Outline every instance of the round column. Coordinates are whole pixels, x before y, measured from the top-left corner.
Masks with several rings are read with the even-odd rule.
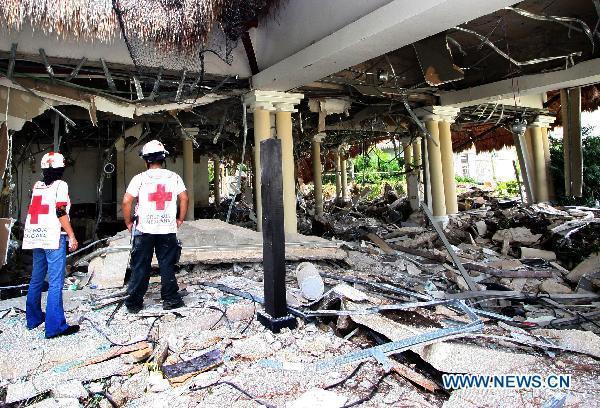
[[[445,203],[446,209],[446,214],[454,214],[458,212],[455,175],[454,168],[454,160],[451,136],[450,121],[439,121],[439,136],[443,178]]]
[[[284,207],[284,229],[286,234],[293,234],[297,233],[296,194],[295,188],[294,167],[295,163],[293,151],[292,123],[291,116],[291,111],[278,111],[276,114],[276,127],[277,137],[281,140],[282,158],[283,203]]]
[[[439,127],[438,121],[433,119],[428,119],[426,122],[426,127],[436,144],[435,144],[429,139],[427,143],[428,163],[431,190],[432,208],[433,215],[437,217],[446,217],[446,212],[444,186],[441,152],[440,148]]]
[[[193,142],[190,138],[183,139],[183,177],[184,183],[187,189],[189,199],[188,204],[188,209],[186,215],[186,220],[194,220],[194,208],[195,202],[194,173],[193,169],[194,165],[193,158]]]

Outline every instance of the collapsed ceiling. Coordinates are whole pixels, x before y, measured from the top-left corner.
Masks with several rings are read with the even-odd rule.
[[[109,63],[104,60],[72,59],[49,56],[41,48],[38,55],[20,53],[16,43],[11,51],[0,52],[0,73],[23,86],[34,89],[76,89],[84,99],[99,95],[117,104],[134,105],[134,114],[124,116],[117,111],[97,109],[97,137],[105,137],[106,129],[130,126],[130,122],[143,122],[148,134],[156,135],[177,146],[184,128],[200,128],[196,140],[200,150],[225,156],[237,156],[242,142],[242,105],[240,96],[250,88],[249,79],[238,75],[222,75],[194,69],[177,71],[136,62],[153,60],[143,56],[149,41],[158,46],[190,51],[202,65],[204,53],[214,44],[242,39],[249,64],[256,69],[253,47],[246,34],[278,6],[276,1],[233,2],[205,1],[187,2],[146,0],[143,7],[130,1],[66,2],[37,2],[11,0],[0,5],[0,19],[7,20],[9,28],[18,29],[26,20],[48,31],[60,28],[57,34],[94,35],[104,38],[115,27],[125,37],[134,65]],[[597,56],[600,48],[598,27],[600,0],[527,0],[511,8],[502,9],[449,30],[351,67],[297,89],[306,97],[294,119],[296,154],[300,157],[308,153],[308,143],[317,130],[318,115],[308,101],[340,97],[349,102],[343,113],[327,115],[325,149],[345,143],[362,147],[391,136],[411,137],[422,128],[412,111],[417,108],[437,104],[440,92],[471,87],[521,75],[560,70]],[[454,125],[455,134],[469,135],[454,144],[461,149],[479,140],[496,138],[511,143],[505,134],[513,121],[549,112],[543,108],[524,108],[503,103],[488,103],[462,109]],[[69,132],[73,144],[95,143],[92,137],[75,137],[90,130],[90,115],[79,108],[60,106],[54,108],[76,123]],[[47,113],[34,120],[34,128],[47,128],[51,115]],[[72,19],[68,11],[87,10],[80,19]],[[210,103],[196,103],[208,95],[219,95]],[[519,83],[514,81],[515,100],[519,95]],[[220,37],[213,35],[216,30],[225,34]],[[165,21],[177,21],[166,26]]]

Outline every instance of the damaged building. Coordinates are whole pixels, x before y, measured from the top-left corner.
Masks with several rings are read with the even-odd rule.
[[[581,111],[595,111],[600,104],[600,0],[431,0],[423,1],[381,0],[136,0],[5,0],[0,3],[0,159],[4,183],[0,196],[0,406],[14,407],[177,407],[210,406],[326,407],[433,406],[573,407],[599,405],[600,311],[600,207],[578,205],[586,194]],[[165,166],[182,177],[190,199],[186,219],[177,233],[183,247],[176,277],[187,307],[170,311],[161,309],[159,273],[152,276],[143,311],[133,315],[124,308],[132,237],[125,227],[121,203],[130,179],[147,168],[139,156],[144,143],[159,139],[170,153]],[[25,325],[25,299],[32,267],[32,252],[21,249],[25,220],[31,212],[32,185],[41,178],[40,158],[49,152],[62,152],[72,205],[69,216],[81,248],[69,254],[63,294],[67,320],[82,325],[76,335],[51,339]],[[466,150],[490,151],[514,146],[516,160],[503,162],[516,175],[518,192],[507,199],[482,186],[465,188],[457,182],[456,155]],[[389,148],[402,187],[385,183],[375,194],[356,164],[384,142]],[[550,130],[563,128],[561,169],[552,165]],[[486,377],[495,385],[477,386],[447,381]],[[542,385],[515,385],[514,381],[534,378]]]

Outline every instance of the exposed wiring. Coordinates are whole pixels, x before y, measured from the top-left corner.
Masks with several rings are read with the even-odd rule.
[[[329,385],[322,387],[326,390],[328,390],[343,384],[345,383],[357,374],[358,372],[366,362],[364,361],[363,361],[355,367],[355,369],[346,377],[339,381]]]
[[[151,332],[156,323],[163,317],[158,315],[151,324],[144,339],[142,339],[127,343],[121,343],[114,341],[103,331],[99,328],[95,322],[86,316],[82,316],[79,320],[80,323],[84,321],[88,321],[94,329],[106,339],[111,345],[123,347],[132,345],[137,344],[143,341],[148,341]]]
[[[364,403],[370,400],[375,396],[379,389],[383,380],[391,374],[391,372],[387,372],[381,376],[377,382],[371,389],[368,395],[357,400],[351,403],[346,404],[341,408],[348,408],[356,406]]]
[[[510,10],[522,16],[541,21],[547,21],[556,22],[567,27],[571,30],[574,29],[574,30],[583,32],[589,39],[591,43],[592,47],[592,54],[594,53],[595,47],[594,37],[593,33],[587,24],[583,20],[575,18],[558,16],[551,16],[536,14],[530,12],[516,7],[505,7],[506,10]],[[582,29],[578,30],[577,28],[573,27],[571,23],[575,23],[580,25]]]
[[[204,386],[195,385],[189,388],[190,391],[197,391],[202,390],[216,386],[223,385],[227,385],[233,388],[241,393],[253,401],[268,408],[276,408],[275,406],[267,403],[253,396],[248,392],[243,389],[239,386],[231,382],[227,381],[221,381],[223,380]]]
[[[525,61],[518,61],[512,58],[484,36],[472,30],[457,26],[453,29],[460,31],[468,33],[473,35],[482,40],[487,45],[495,51],[501,56],[509,61],[513,64],[517,66],[522,66],[535,64],[550,61],[561,59],[568,59],[574,56],[581,56],[583,52],[573,52],[566,55],[547,57],[538,58]]]

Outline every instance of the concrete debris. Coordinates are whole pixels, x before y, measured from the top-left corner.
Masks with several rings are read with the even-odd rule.
[[[600,253],[597,253],[590,256],[586,259],[580,263],[567,274],[566,278],[570,281],[576,283],[586,274],[592,272],[600,272]]]
[[[552,279],[545,279],[539,286],[539,290],[546,293],[553,294],[566,294],[573,293],[572,289],[567,286],[556,281]]]
[[[535,248],[521,247],[521,258],[526,259],[533,259],[537,258],[546,260],[547,261],[555,261],[557,258],[555,252],[551,251],[537,249]]]
[[[309,300],[315,300],[320,298],[324,292],[324,283],[315,265],[309,262],[301,262],[296,269],[296,277],[298,281],[298,285],[304,297]]]
[[[347,397],[342,396],[332,391],[316,388],[314,388],[307,391],[297,399],[286,404],[285,408],[306,408],[323,407],[340,408],[345,405],[347,401]]]
[[[535,244],[541,238],[542,234],[533,234],[528,228],[522,227],[516,227],[497,231],[491,239],[498,242],[502,242],[506,240],[510,243],[514,243],[518,244],[527,245]]]
[[[162,310],[159,279],[152,279],[142,312],[133,315],[118,307],[125,294],[122,288],[129,238],[123,233],[94,255],[83,260],[92,276],[73,276],[80,281],[77,290],[64,290],[68,322],[82,324],[78,334],[53,340],[44,339],[41,329],[26,330],[24,317],[25,297],[0,301],[0,395],[6,395],[0,403],[21,404],[34,398],[39,407],[91,405],[92,397],[102,407],[110,407],[104,392],[118,406],[147,408],[169,406],[216,406],[339,407],[365,399],[363,406],[467,407],[472,406],[537,406],[551,400],[558,390],[517,390],[502,394],[494,390],[445,390],[439,380],[441,374],[569,374],[578,380],[565,392],[566,404],[597,405],[600,398],[595,370],[600,353],[599,333],[600,303],[597,286],[596,213],[543,206],[528,207],[470,195],[460,202],[468,209],[450,217],[442,235],[426,223],[427,216],[421,212],[411,212],[406,200],[390,195],[370,201],[359,199],[352,204],[336,203],[319,220],[302,211],[300,230],[325,238],[300,236],[287,240],[286,284],[288,310],[297,317],[298,328],[273,334],[256,321],[256,314],[264,312],[262,242],[258,233],[209,219],[185,223],[179,234],[186,248],[176,277],[187,307],[175,310]],[[474,281],[471,289],[459,267]]]
[[[70,380],[66,382],[61,384],[60,384],[55,387],[50,391],[50,395],[55,398],[71,398],[80,399],[88,397],[88,393],[81,381],[75,380]]]

